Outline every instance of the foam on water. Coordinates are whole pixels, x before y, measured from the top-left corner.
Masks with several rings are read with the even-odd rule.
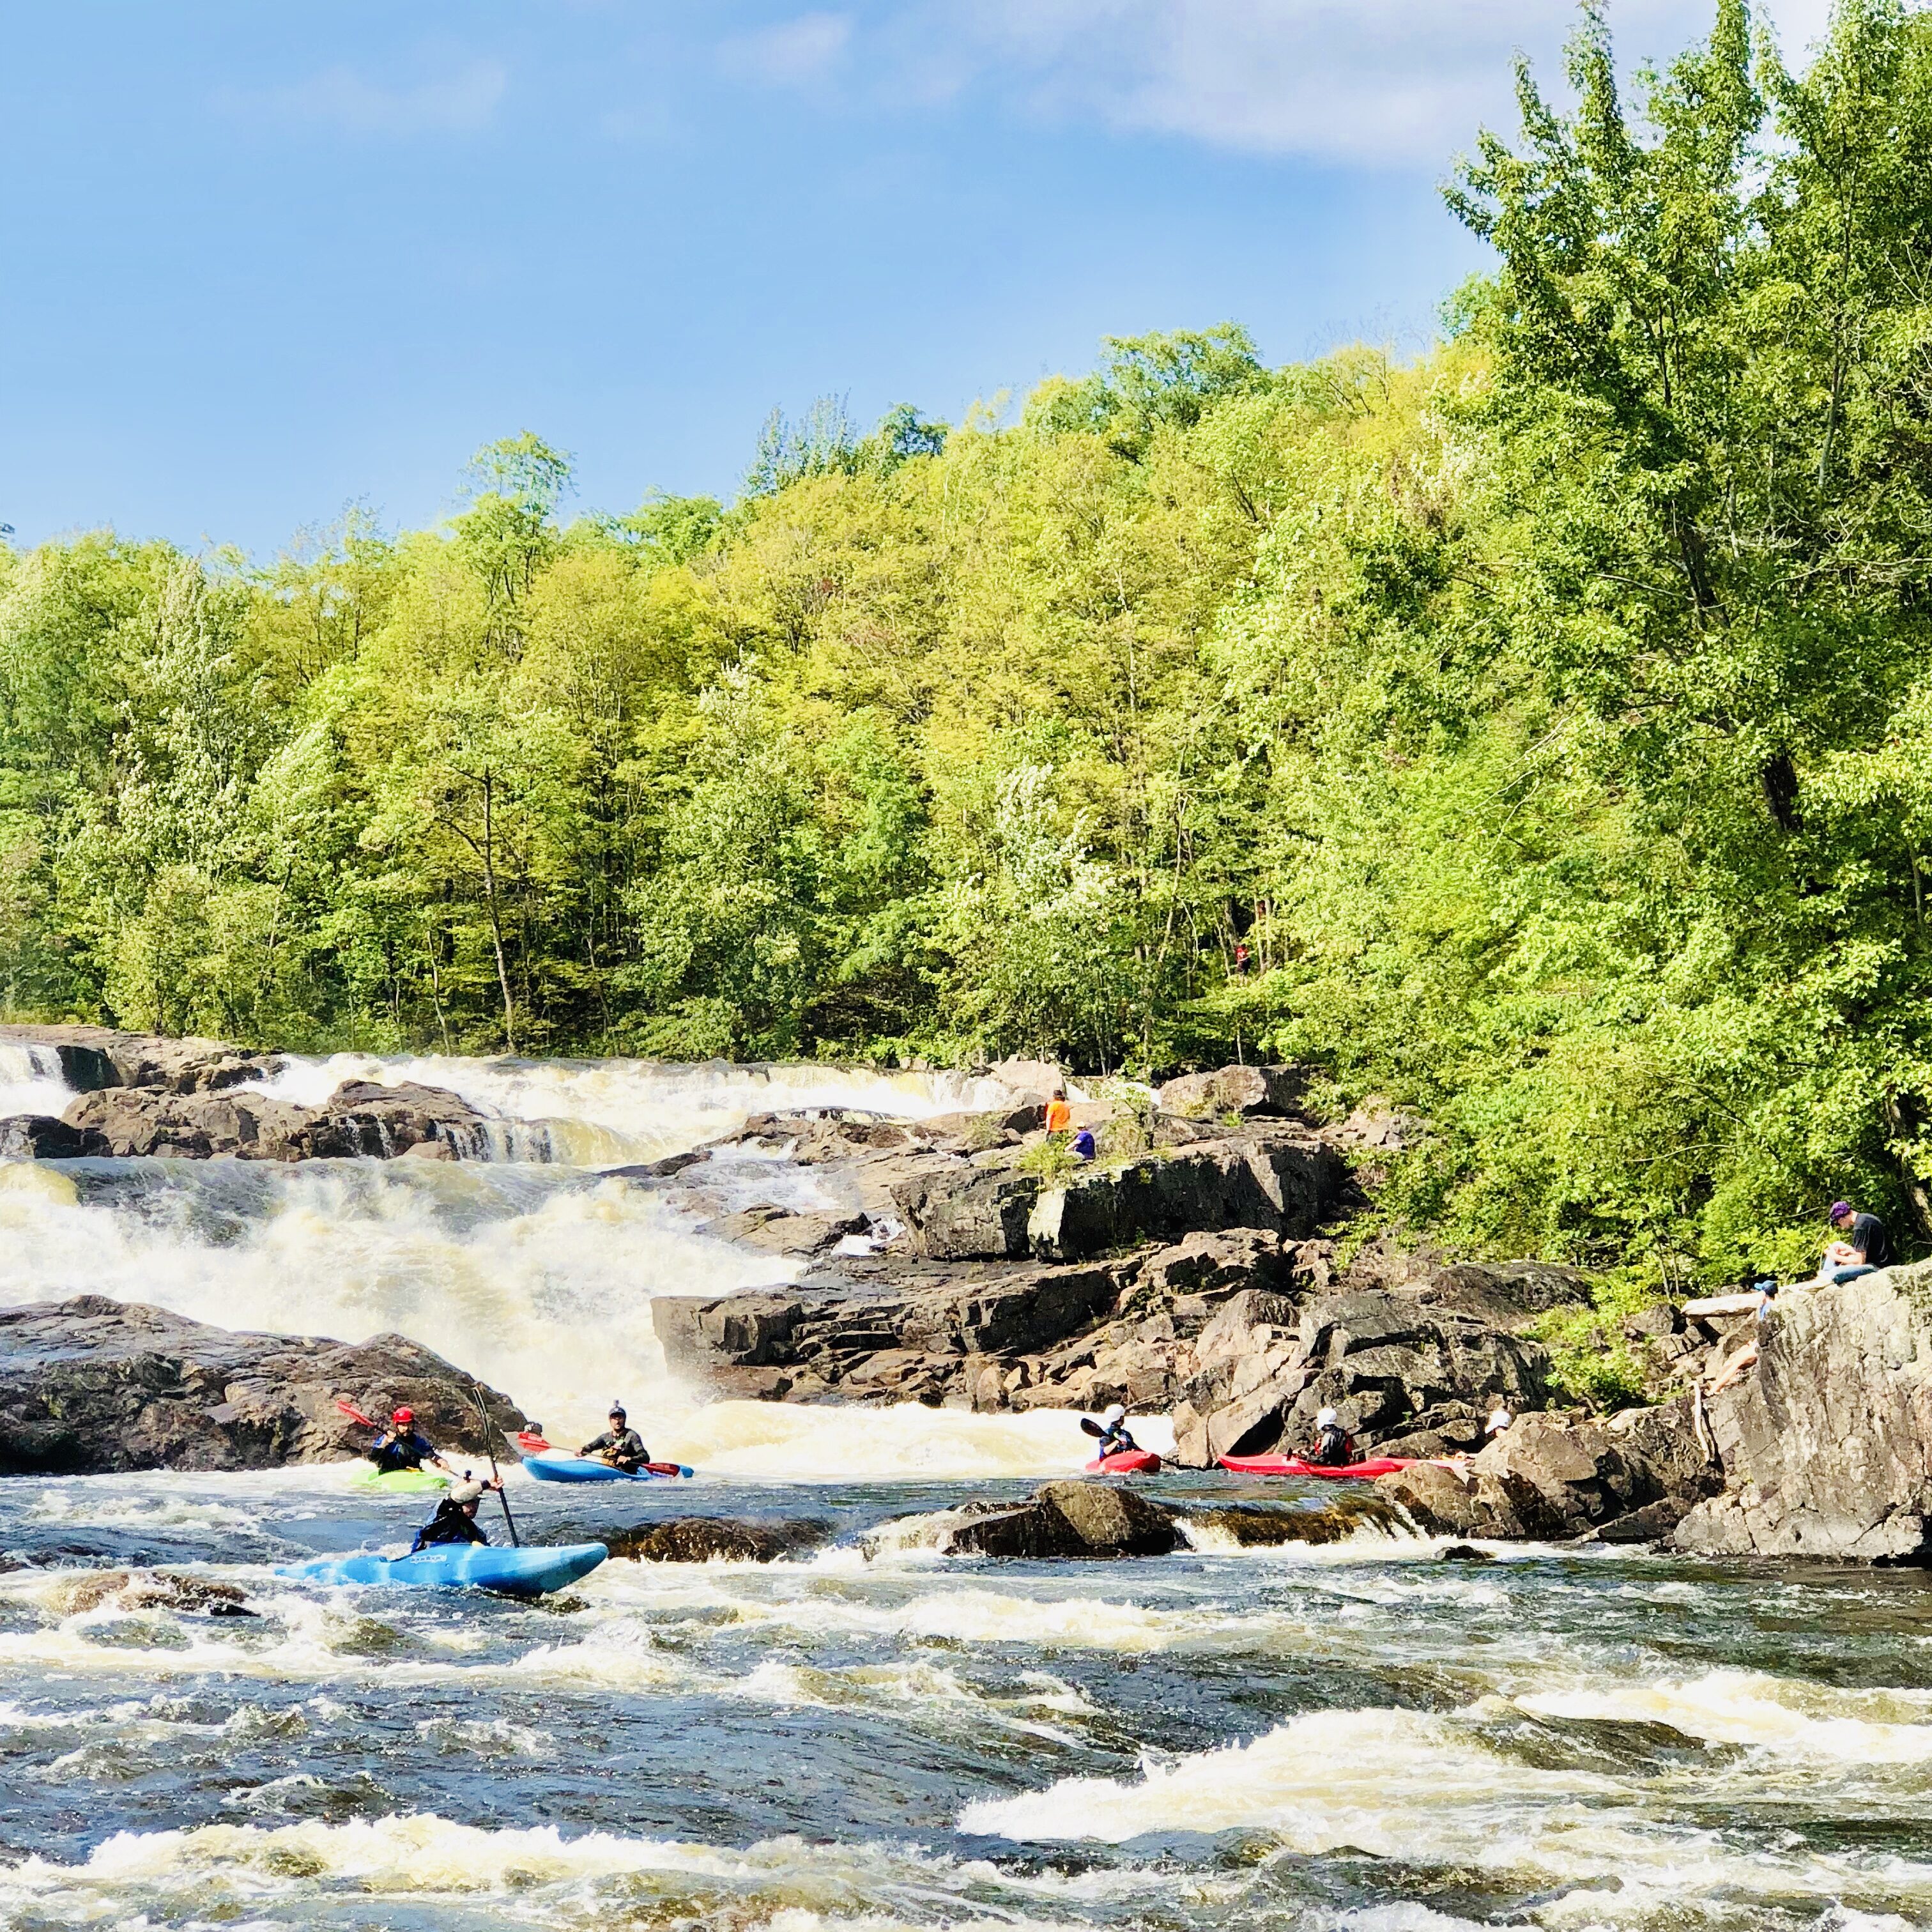
[[[1139,1779],[1075,1778],[1018,1797],[976,1802],[961,1814],[962,1830],[1034,1843],[1088,1840],[1120,1844],[1152,1834],[1265,1831],[1294,1855],[1312,1858],[1348,1850],[1383,1858],[1520,1874],[1572,1886],[1616,1878],[1622,1895],[1594,1902],[1607,1922],[1636,1922],[1672,1892],[1825,1896],[1893,1905],[1910,1898],[1932,1907],[1932,1866],[1898,1857],[1876,1861],[1808,1850],[1741,1854],[1720,1832],[1671,1821],[1651,1793],[1616,1775],[1516,1759],[1492,1744],[1480,1706],[1450,1714],[1388,1708],[1323,1711],[1300,1715],[1249,1742],[1144,1767]]]

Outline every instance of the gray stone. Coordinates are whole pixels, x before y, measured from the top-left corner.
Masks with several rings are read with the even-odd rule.
[[[1156,1092],[1156,1106],[1162,1112],[1185,1118],[1198,1118],[1233,1114],[1298,1115],[1304,1103],[1308,1079],[1306,1069],[1292,1065],[1248,1066],[1228,1065],[1212,1072],[1184,1076],[1165,1083]]]
[[[1742,1379],[1709,1399],[1708,1419],[1726,1481],[1725,1492],[1690,1510],[1674,1532],[1674,1546],[1695,1553],[1793,1556],[1855,1561],[1923,1562],[1932,1556],[1932,1263],[1917,1263],[1829,1288],[1785,1292],[1759,1329],[1759,1360]]]
[[[652,1521],[616,1530],[592,1524],[584,1526],[584,1539],[604,1541],[613,1558],[638,1562],[697,1563],[718,1560],[769,1563],[823,1544],[832,1533],[830,1524],[818,1520],[796,1520],[770,1524],[724,1517],[683,1516]]]
[[[0,1119],[0,1156],[17,1158],[56,1160],[78,1157],[88,1151],[88,1141],[86,1132],[58,1118],[40,1115],[20,1115]]]
[[[1117,1558],[1168,1554],[1185,1540],[1173,1512],[1126,1487],[1099,1482],[1064,1482],[1045,1484],[1024,1504],[970,1516],[950,1532],[941,1546],[944,1553],[1011,1558],[1058,1559]]]
[[[373,1438],[335,1406],[338,1394],[377,1419],[401,1402],[414,1408],[420,1429],[440,1446],[476,1456],[488,1449],[470,1395],[472,1377],[401,1335],[382,1335],[355,1346],[322,1339],[230,1331],[150,1307],[87,1294],[64,1302],[0,1308],[0,1474],[82,1474],[160,1468],[206,1469],[256,1468],[340,1459],[365,1452]],[[523,1426],[522,1414],[506,1396],[484,1388],[500,1458],[514,1459],[501,1437]]]

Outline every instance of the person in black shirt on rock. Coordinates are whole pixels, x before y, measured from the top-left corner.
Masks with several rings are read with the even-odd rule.
[[[1849,1202],[1841,1200],[1832,1203],[1829,1217],[1837,1238],[1827,1245],[1817,1273],[1811,1282],[1800,1286],[1826,1286],[1849,1281],[1892,1265],[1894,1258],[1887,1230],[1875,1214],[1856,1212]]]

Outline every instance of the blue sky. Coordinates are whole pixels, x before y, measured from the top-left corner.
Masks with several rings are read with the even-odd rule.
[[[1550,61],[1574,16],[1563,0],[65,0],[12,11],[0,87],[4,272],[0,278],[0,514],[25,540],[108,523],[128,535],[238,544],[262,556],[359,499],[393,526],[448,510],[466,457],[482,441],[530,428],[575,454],[583,506],[628,509],[650,489],[730,493],[767,411],[841,393],[862,422],[902,400],[954,420],[972,403],[1092,362],[1100,336],[1240,320],[1276,362],[1364,337],[1412,350],[1428,338],[1440,297],[1481,259],[1436,198],[1449,158],[1483,118],[1506,123],[1511,49]],[[1708,24],[1702,0],[1624,0],[1612,15],[1626,52],[1665,54]],[[1788,46],[1818,30],[1824,0],[1777,0]]]

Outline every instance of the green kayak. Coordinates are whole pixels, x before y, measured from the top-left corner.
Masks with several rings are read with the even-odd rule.
[[[396,1494],[413,1494],[447,1490],[450,1479],[440,1472],[422,1469],[380,1472],[372,1468],[351,1480],[351,1486],[359,1490]]]

